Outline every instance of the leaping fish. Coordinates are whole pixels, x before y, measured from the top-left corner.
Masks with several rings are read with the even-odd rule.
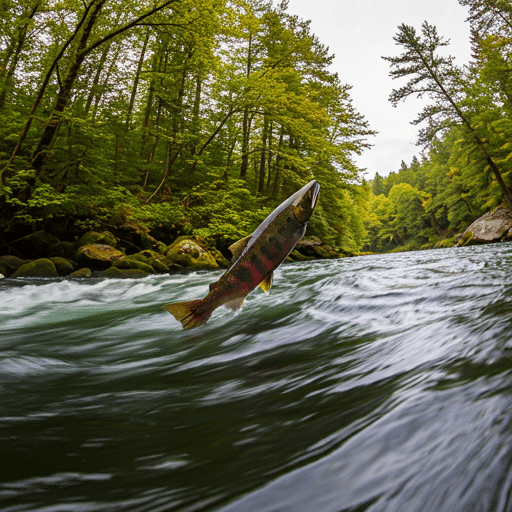
[[[246,296],[259,285],[267,294],[272,286],[273,272],[285,259],[304,235],[308,222],[316,206],[320,188],[319,182],[313,180],[287,199],[271,213],[251,235],[233,244],[229,248],[233,255],[233,263],[218,281],[210,284],[207,296],[203,299],[173,303],[163,307],[182,323],[183,329],[190,329],[205,324],[214,310],[222,305],[233,310],[241,309]]]

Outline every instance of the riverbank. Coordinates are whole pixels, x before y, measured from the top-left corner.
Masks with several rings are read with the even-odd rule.
[[[13,241],[3,248],[10,253],[0,256],[0,275],[11,278],[28,277],[52,278],[57,277],[87,278],[92,276],[122,278],[130,278],[143,277],[154,274],[163,274],[202,269],[211,270],[230,267],[230,254],[225,254],[202,238],[181,236],[168,245],[148,235],[139,239],[139,246],[108,231],[97,232],[93,231],[88,232],[73,242],[60,240],[43,229]],[[289,260],[301,261],[312,259],[333,259],[355,255],[344,251],[337,250],[315,237],[304,237],[290,255]]]

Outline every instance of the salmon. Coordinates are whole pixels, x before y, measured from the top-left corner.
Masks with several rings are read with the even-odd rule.
[[[251,235],[233,244],[229,248],[233,255],[233,263],[218,281],[210,284],[206,298],[183,302],[172,303],[163,307],[181,323],[184,329],[191,329],[206,323],[215,309],[223,305],[233,311],[241,308],[247,295],[258,286],[268,294],[272,286],[273,273],[285,259],[304,235],[309,220],[317,204],[320,187],[319,183],[313,180],[287,199],[272,212]]]

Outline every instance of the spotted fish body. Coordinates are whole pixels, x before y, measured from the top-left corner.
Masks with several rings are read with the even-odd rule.
[[[305,233],[308,221],[316,207],[320,186],[317,181],[312,181],[291,196],[273,211],[250,236],[230,246],[234,261],[231,266],[218,280],[210,285],[208,294],[204,299],[170,304],[163,307],[180,322],[186,330],[206,323],[214,310],[222,305],[230,309],[236,310],[242,307],[245,297],[258,286],[268,293],[272,285],[273,272],[285,259]]]

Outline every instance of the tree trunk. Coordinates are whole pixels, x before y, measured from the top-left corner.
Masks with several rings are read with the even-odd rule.
[[[139,59],[132,89],[127,113],[126,122],[126,129],[129,130],[130,128],[132,115],[139,81],[140,81],[140,77],[147,47],[149,41],[149,37],[150,33],[149,28],[146,30],[146,34],[141,52]]]
[[[262,134],[262,147],[260,155],[259,175],[258,188],[258,195],[262,196],[264,191],[265,185],[265,174],[266,154],[267,138],[268,134],[269,120],[267,116],[265,116],[264,119]]]
[[[27,9],[28,13],[24,22],[20,26],[18,30],[18,37],[16,41],[7,51],[6,57],[3,63],[0,67],[2,78],[2,84],[0,92],[0,109],[4,109],[7,92],[11,85],[11,82],[15,72],[23,46],[25,42],[30,21],[34,18],[42,4],[42,0],[39,0],[34,3],[33,7]]]
[[[81,66],[87,54],[85,51],[87,43],[100,12],[107,0],[96,0],[84,25],[79,43],[67,72],[66,76],[59,91],[54,109],[33,154],[32,161],[33,166],[36,171],[36,175],[40,175],[46,158],[46,150],[52,142],[55,134],[60,124],[62,115],[68,104],[74,84]]]

